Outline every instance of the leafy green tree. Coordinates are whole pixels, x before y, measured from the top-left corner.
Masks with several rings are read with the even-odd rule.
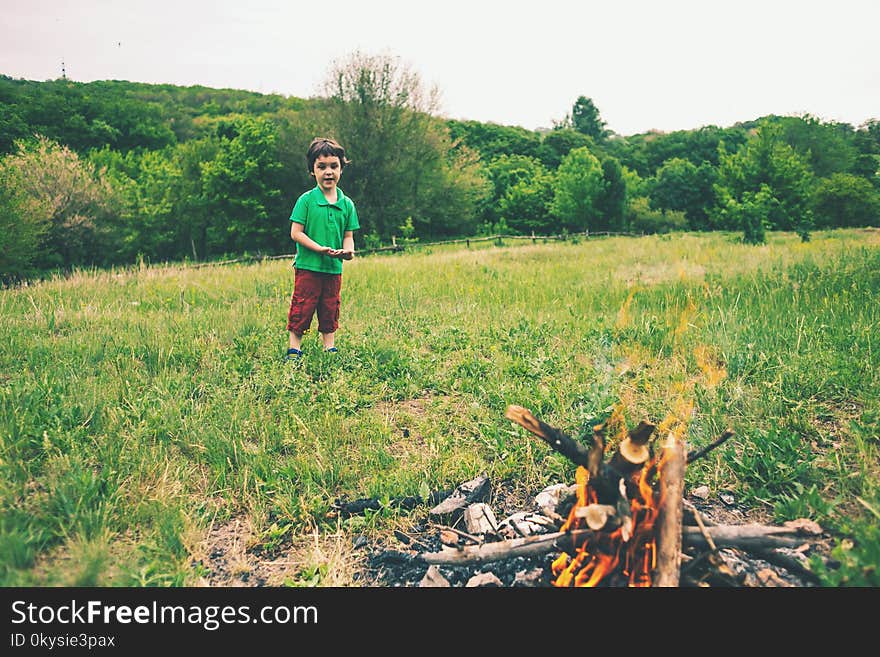
[[[281,168],[275,157],[275,126],[270,120],[258,117],[243,116],[218,125],[220,140],[215,157],[200,164],[203,181],[203,196],[211,221],[207,228],[207,250],[214,253],[242,252],[251,249],[277,251],[284,238],[279,234],[277,220],[279,212]]]
[[[574,232],[580,232],[592,229],[598,217],[595,201],[603,191],[603,171],[599,160],[584,146],[568,152],[556,172],[556,185],[551,206],[553,213],[559,218],[564,229]]]
[[[499,203],[500,214],[504,221],[512,230],[522,234],[528,234],[533,232],[539,235],[556,233],[557,226],[550,210],[554,195],[553,182],[551,175],[545,171],[538,171],[531,178],[519,180],[507,188]]]
[[[596,143],[600,143],[605,139],[608,134],[606,127],[606,123],[602,120],[598,109],[591,98],[583,96],[579,96],[572,107],[571,118],[572,127],[577,131],[592,138]]]
[[[631,232],[646,234],[662,234],[686,229],[687,225],[684,213],[678,211],[658,210],[651,208],[648,197],[641,196],[628,197],[625,213],[625,228]]]
[[[813,206],[817,226],[825,228],[869,226],[880,226],[880,194],[871,183],[863,178],[850,174],[836,173],[827,178],[819,179],[813,197]]]
[[[557,128],[547,133],[544,137],[539,150],[539,159],[550,169],[557,168],[568,153],[577,148],[587,147],[591,152],[596,150],[595,141],[590,137],[570,128]]]
[[[536,131],[527,130],[517,126],[503,126],[489,122],[447,120],[447,124],[453,143],[461,143],[478,152],[482,157],[484,161],[490,161],[504,155],[538,157],[542,136]]]
[[[5,165],[17,170],[22,191],[46,209],[49,222],[43,250],[35,264],[42,268],[69,267],[76,265],[98,265],[112,263],[118,252],[111,229],[112,216],[116,212],[118,198],[108,180],[89,162],[80,158],[75,152],[42,136],[32,140],[17,142],[17,153],[6,157]]]
[[[0,281],[9,282],[24,280],[35,273],[34,263],[39,257],[44,237],[49,227],[48,217],[50,213],[45,199],[33,197],[25,191],[21,177],[24,173],[5,157],[0,163]]]
[[[624,215],[626,203],[626,183],[624,179],[622,167],[617,159],[612,157],[604,157],[601,162],[603,182],[602,187],[595,200],[595,208],[597,212],[597,217],[593,230],[601,230],[618,231],[622,229],[624,224]]]
[[[837,172],[850,172],[858,154],[854,141],[854,129],[848,124],[833,122],[824,122],[810,114],[799,117],[782,117],[774,119],[780,128],[780,136],[788,144],[805,160],[809,163],[814,174],[819,177],[826,177]]]
[[[424,87],[418,74],[394,57],[356,52],[332,65],[324,86],[330,100],[324,130],[343,144],[352,162],[347,166],[340,187],[356,201],[363,234],[374,234],[387,240],[409,216],[420,235],[442,235],[461,230],[475,230],[478,208],[491,191],[487,180],[471,150],[453,143],[445,123],[436,117],[439,106],[438,91]]]
[[[651,192],[650,201],[653,208],[664,210],[675,210],[684,212],[691,230],[706,230],[711,228],[708,218],[708,213],[715,204],[714,184],[717,177],[716,169],[706,161],[698,167],[686,159],[674,158],[667,161],[657,172]]]
[[[768,186],[762,183],[757,191],[745,191],[738,200],[728,196],[724,196],[724,205],[721,211],[725,224],[732,229],[738,229],[743,231],[743,242],[750,244],[763,244],[766,239],[766,229],[770,222],[770,216],[778,207],[779,203]]]
[[[733,154],[722,153],[718,182],[715,188],[718,200],[717,211],[714,215],[722,227],[735,230],[741,228],[740,221],[742,217],[751,217],[766,211],[766,228],[770,230],[796,230],[806,241],[813,223],[812,211],[810,205],[813,177],[809,164],[782,140],[779,128],[769,123],[762,123],[750,141]],[[739,206],[749,206],[740,212]]]
[[[489,162],[486,170],[491,181],[493,193],[491,198],[491,202],[487,203],[483,215],[484,222],[495,224],[501,216],[500,204],[510,188],[521,182],[525,182],[527,186],[540,176],[546,175],[548,171],[538,159],[531,157],[519,155],[502,155]]]
[[[618,158],[623,165],[638,172],[641,177],[652,177],[666,161],[676,158],[686,160],[697,166],[706,163],[717,166],[719,162],[719,147],[723,145],[726,151],[734,151],[747,142],[749,132],[744,127],[736,126],[725,128],[714,126],[707,126],[694,130],[684,130],[665,133],[654,131],[621,139],[610,139],[603,145],[608,152]]]
[[[626,197],[626,203],[629,203],[630,199],[641,197],[648,198],[652,184],[652,179],[643,179],[635,170],[631,169],[625,165],[621,165],[621,176],[624,182]]]

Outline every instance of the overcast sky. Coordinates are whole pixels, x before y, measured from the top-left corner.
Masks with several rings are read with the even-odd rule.
[[[610,129],[622,136],[657,130],[695,129],[705,125],[727,126],[769,114],[810,114],[829,121],[843,121],[856,126],[871,118],[880,118],[880,0],[736,0],[593,0],[542,2],[451,0],[428,2],[388,0],[212,0],[0,0],[0,74],[33,80],[60,78],[63,63],[68,79],[85,82],[106,79],[243,89],[307,98],[317,95],[332,63],[355,52],[390,55],[419,74],[425,86],[440,89],[443,116],[538,129],[564,117],[580,95],[591,97]]]

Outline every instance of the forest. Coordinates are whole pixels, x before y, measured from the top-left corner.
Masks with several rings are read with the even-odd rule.
[[[296,197],[311,186],[303,154],[313,136],[332,136],[343,144],[351,161],[339,186],[357,203],[362,228],[356,237],[357,248],[373,248],[401,238],[414,242],[492,234],[559,235],[600,231],[650,234],[677,231],[736,231],[746,243],[764,243],[767,231],[793,231],[808,241],[812,230],[880,225],[880,121],[872,118],[858,127],[809,115],[748,117],[732,126],[701,126],[688,130],[621,135],[609,130],[592,98],[582,95],[545,131],[442,117],[438,89],[427,87],[416,72],[392,57],[354,53],[327,71],[323,94],[307,99],[239,90],[108,81],[84,83],[66,79],[32,81],[0,75],[0,279],[8,283],[84,267],[123,266],[141,262],[206,261],[237,255],[278,255],[292,252],[287,220]]]

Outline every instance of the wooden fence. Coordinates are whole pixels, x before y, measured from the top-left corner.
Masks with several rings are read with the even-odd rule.
[[[448,240],[432,242],[406,241],[398,243],[396,237],[392,237],[392,245],[373,248],[358,249],[356,255],[361,256],[379,253],[400,252],[436,246],[456,244],[464,244],[469,248],[471,244],[489,241],[520,240],[529,240],[534,243],[552,241],[566,241],[575,238],[587,238],[617,236],[625,236],[638,237],[643,235],[637,233],[604,231],[596,232],[587,231],[582,233],[573,233],[553,235],[513,235],[501,234]],[[238,258],[219,261],[189,264],[193,268],[280,259],[295,259],[295,253],[268,256],[264,255],[243,256]]]

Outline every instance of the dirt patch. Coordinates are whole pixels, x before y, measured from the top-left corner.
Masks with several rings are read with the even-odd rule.
[[[193,553],[194,566],[202,573],[196,585],[210,587],[308,586],[343,586],[357,584],[360,557],[348,538],[339,533],[322,535],[318,531],[306,536],[288,537],[271,549],[260,543],[261,539],[255,533],[250,519],[245,515],[240,515],[224,523],[212,526],[203,541]]]

